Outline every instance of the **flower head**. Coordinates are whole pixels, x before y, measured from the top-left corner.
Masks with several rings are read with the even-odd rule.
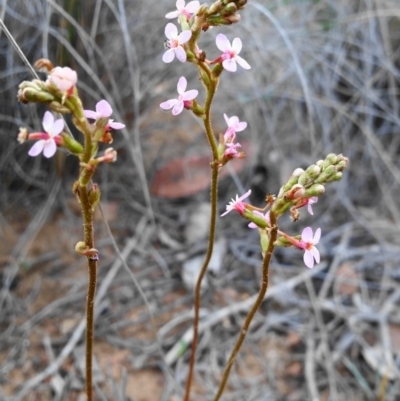
[[[165,17],[169,19],[177,18],[181,15],[183,15],[188,19],[194,14],[197,12],[200,7],[200,2],[198,1],[190,1],[185,7],[185,1],[183,0],[177,0],[176,2],[176,6],[177,10],[172,12],[169,12]]]
[[[251,67],[243,58],[238,55],[242,48],[242,43],[239,37],[233,40],[232,45],[224,34],[218,34],[216,38],[216,44],[219,50],[221,50],[223,53],[220,58],[223,66],[227,71],[235,72],[237,68],[236,62],[243,68],[246,69],[250,69]]]
[[[224,117],[228,127],[224,135],[224,137],[225,143],[229,142],[233,142],[236,136],[236,132],[240,132],[247,128],[247,123],[245,122],[240,122],[238,117],[236,116],[229,117],[225,114],[224,113]]]
[[[254,210],[253,213],[263,218],[268,224],[269,225],[271,224],[270,219],[270,211],[264,214],[256,210]],[[255,224],[256,223],[251,222],[252,223],[249,223],[248,227],[254,229],[259,227]]]
[[[178,99],[171,99],[167,101],[160,104],[160,107],[165,110],[168,110],[172,108],[172,115],[176,115],[180,114],[185,106],[189,106],[191,101],[196,98],[198,94],[198,90],[192,90],[186,91],[187,81],[185,77],[181,77],[178,82],[177,87],[178,95],[179,93]]]
[[[84,114],[86,118],[91,119],[97,120],[102,118],[106,118],[110,117],[112,113],[112,109],[109,103],[105,100],[100,100],[96,105],[96,111],[88,110],[84,110]],[[126,126],[123,124],[118,122],[114,122],[114,120],[109,118],[106,130],[109,128],[116,130],[118,130],[123,128]]]
[[[64,92],[69,92],[76,85],[77,81],[77,72],[68,67],[55,67],[50,73],[48,78],[50,82],[54,84],[60,91]]]
[[[302,232],[301,237],[301,241],[299,241],[299,247],[305,250],[304,261],[305,265],[309,268],[313,268],[314,264],[314,258],[316,263],[320,263],[320,254],[318,250],[314,245],[318,244],[321,236],[321,230],[322,229],[318,228],[313,237],[313,232],[311,227],[306,227]]]
[[[48,158],[52,157],[55,153],[57,148],[58,136],[62,131],[64,127],[64,120],[62,119],[55,120],[52,114],[48,111],[46,111],[43,118],[42,124],[45,132],[37,133],[37,137],[42,138],[36,142],[29,151],[28,154],[33,157],[37,156],[42,152],[45,157]]]
[[[191,30],[186,30],[182,32],[178,35],[178,30],[176,26],[171,23],[167,23],[165,30],[165,36],[169,39],[167,43],[168,50],[164,54],[162,59],[165,63],[169,63],[173,61],[175,55],[180,62],[185,62],[187,58],[186,52],[182,46],[185,43],[191,38],[192,34]]]
[[[226,206],[226,212],[224,212],[221,216],[221,217],[227,215],[230,211],[235,210],[240,214],[243,214],[246,208],[247,203],[243,202],[243,200],[247,198],[251,194],[251,190],[250,190],[240,197],[239,198],[237,194],[235,199],[232,198],[230,203]]]

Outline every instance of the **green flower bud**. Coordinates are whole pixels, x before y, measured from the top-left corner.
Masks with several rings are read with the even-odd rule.
[[[269,244],[270,238],[269,240],[269,236],[265,230],[259,230],[260,236],[260,243],[263,255],[267,252]]]
[[[318,177],[321,171],[321,168],[319,166],[315,165],[312,165],[308,167],[306,171],[308,175],[310,178],[314,178]]]
[[[33,102],[46,103],[50,102],[54,100],[54,96],[49,93],[34,89],[33,87],[27,87],[23,89],[18,91],[18,95],[17,96],[19,101],[25,104],[29,102]]]
[[[295,169],[288,181],[281,189],[279,195],[281,195],[281,192],[285,192],[291,189],[293,186],[294,185],[298,183],[299,176],[303,173],[304,173],[304,170],[300,168],[296,168],[298,169]]]
[[[211,16],[213,14],[219,13],[222,7],[222,2],[219,0],[218,0],[210,6],[210,7],[207,11],[207,16]],[[199,15],[199,11],[197,14]]]
[[[51,103],[50,101],[49,107],[54,111],[58,113],[65,114],[70,113],[70,111],[68,108],[57,101],[52,101]]]
[[[310,181],[310,177],[308,175],[307,171],[306,171],[300,175],[298,180],[298,184],[299,184],[305,187]]]
[[[63,132],[61,136],[63,140],[63,146],[67,149],[72,153],[76,155],[82,154],[83,153],[83,149],[82,145],[71,136]]]
[[[331,176],[329,181],[338,181],[342,179],[342,172],[337,172],[337,173]]]
[[[305,191],[305,195],[304,196],[305,198],[309,198],[313,196],[320,196],[324,194],[325,193],[325,189],[324,185],[320,184],[317,184],[313,185]]]
[[[348,160],[343,160],[339,162],[336,165],[336,170],[339,172],[344,171],[348,164]]]
[[[99,187],[97,184],[93,184],[91,188],[89,190],[88,194],[92,212],[94,212],[100,200],[101,194],[101,192]]]
[[[212,72],[215,77],[219,77],[223,70],[223,67],[221,63],[216,64],[213,68],[212,71]]]
[[[231,2],[225,6],[224,9],[221,14],[224,15],[232,14],[237,12],[237,8],[235,3]]]

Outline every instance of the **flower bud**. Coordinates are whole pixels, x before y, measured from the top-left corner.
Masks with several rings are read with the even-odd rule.
[[[205,15],[207,13],[208,15],[208,5],[206,4],[202,4],[198,10],[196,14],[196,15],[200,17],[201,16]]]
[[[27,129],[22,127],[20,127],[19,132],[17,139],[17,141],[21,144],[25,142],[28,138],[29,134]]]
[[[76,155],[78,155],[83,153],[83,149],[82,145],[71,136],[65,133],[61,133],[61,136],[63,140],[63,146],[67,149],[72,153]]]
[[[70,113],[70,110],[65,106],[60,103],[61,102],[55,101],[53,101],[49,103],[49,107],[54,111],[57,113],[64,114]]]
[[[231,2],[226,5],[221,13],[223,15],[229,15],[237,12],[237,8],[235,4],[236,3]]]
[[[299,184],[303,186],[306,186],[310,181],[310,179],[308,175],[307,171],[306,171],[300,175],[298,181]]]
[[[28,87],[26,88],[18,91],[18,96],[17,94],[18,99],[20,102],[25,104],[29,102],[33,102],[46,103],[50,102],[54,100],[54,96],[47,92],[39,91],[35,89],[32,87]]]
[[[337,172],[337,173],[333,175],[330,177],[330,181],[338,181],[342,179],[342,172]]]
[[[101,194],[100,188],[99,188],[98,184],[93,184],[91,188],[89,190],[88,194],[92,212],[94,212],[100,200]]]
[[[224,19],[230,24],[236,23],[240,21],[241,18],[239,14],[237,13],[230,15],[225,17]]]
[[[325,192],[325,186],[321,184],[317,184],[313,185],[305,191],[305,196],[306,198],[310,198],[314,196],[320,196],[324,194]]]
[[[308,167],[306,171],[308,175],[310,178],[314,178],[318,177],[321,171],[321,168],[319,166],[315,165],[312,165]]]
[[[344,171],[344,170],[347,166],[348,162],[348,158],[347,160],[343,160],[336,164],[336,166],[335,166],[337,171],[339,172]]]
[[[210,7],[207,11],[207,16],[209,16],[213,14],[219,13],[222,7],[222,2],[219,0],[218,0],[210,6]],[[200,15],[198,11],[197,15]]]
[[[286,193],[285,198],[289,200],[304,198],[305,190],[303,186],[299,184],[296,184]]]
[[[34,65],[35,69],[40,70],[45,70],[46,72],[50,72],[54,67],[51,61],[47,59],[43,58],[39,59],[34,63]]]

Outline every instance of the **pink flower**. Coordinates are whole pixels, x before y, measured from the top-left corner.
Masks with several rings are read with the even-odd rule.
[[[314,258],[316,263],[320,263],[320,254],[318,250],[315,246],[319,242],[321,235],[321,230],[322,229],[318,228],[313,237],[313,232],[310,227],[306,227],[302,232],[301,237],[301,241],[299,241],[299,247],[305,250],[304,261],[305,265],[309,268],[313,268],[314,264]]]
[[[224,135],[224,137],[225,143],[229,142],[233,142],[236,136],[236,132],[240,132],[247,128],[247,123],[245,122],[240,122],[238,117],[236,116],[229,117],[225,114],[224,113],[224,117],[228,127]]]
[[[46,111],[43,118],[42,124],[45,132],[38,133],[32,134],[29,137],[32,139],[40,138],[32,147],[29,151],[28,154],[33,157],[37,156],[42,152],[45,157],[48,158],[52,157],[55,153],[57,148],[57,143],[59,143],[59,135],[62,131],[64,127],[64,120],[62,119],[55,120],[52,114],[48,111]]]
[[[164,54],[162,59],[166,63],[172,62],[176,54],[177,59],[182,62],[185,62],[187,58],[186,52],[181,45],[187,42],[191,38],[192,34],[191,30],[186,30],[182,32],[178,35],[178,30],[176,26],[171,23],[167,23],[165,30],[165,35],[169,40],[167,44],[168,50]]]
[[[243,152],[238,152],[237,149],[241,147],[241,144],[239,143],[226,143],[226,147],[223,155],[224,159],[231,160],[229,159],[238,158],[244,158],[245,156]]]
[[[176,115],[180,114],[185,106],[189,106],[191,100],[195,99],[198,95],[198,90],[192,90],[186,91],[187,81],[185,77],[181,77],[178,82],[177,87],[178,95],[179,93],[178,99],[171,99],[167,101],[160,104],[160,107],[165,110],[168,110],[172,108],[172,115]]]
[[[219,50],[221,50],[223,53],[220,58],[223,66],[227,71],[235,72],[237,68],[236,62],[243,68],[246,69],[250,69],[251,67],[245,60],[238,55],[242,48],[242,43],[239,38],[235,38],[231,44],[230,42],[224,34],[218,34],[216,38],[216,44]]]
[[[313,197],[307,199],[307,209],[310,215],[313,215],[312,204],[313,204],[318,202],[318,198],[317,196],[313,196]]]
[[[91,119],[97,120],[102,118],[106,118],[110,117],[112,113],[112,109],[109,103],[105,100],[100,100],[96,105],[96,111],[86,110],[84,110],[84,114],[86,118]],[[109,118],[106,130],[110,128],[115,130],[119,130],[124,128],[126,126],[123,124],[118,122],[114,122],[114,120]]]
[[[165,17],[169,19],[177,18],[181,15],[184,15],[188,20],[191,16],[191,15],[196,13],[200,7],[200,2],[198,1],[190,1],[185,7],[185,1],[183,0],[177,0],[176,2],[176,6],[177,10],[172,12],[169,12]]]
[[[254,210],[253,213],[259,216],[264,218],[264,219],[268,224],[268,225],[272,224],[270,222],[270,217],[269,215],[270,211],[264,214],[258,211]],[[259,228],[255,223],[251,222],[252,223],[249,223],[248,227],[253,229],[258,228]]]
[[[61,91],[70,92],[77,82],[77,72],[68,67],[55,67],[50,73],[48,79]]]
[[[251,194],[251,190],[250,190],[240,197],[239,198],[237,194],[235,199],[232,198],[230,203],[226,206],[226,212],[221,215],[221,217],[227,215],[230,211],[235,210],[240,214],[243,214],[246,208],[247,203],[243,202],[243,200],[247,198]]]

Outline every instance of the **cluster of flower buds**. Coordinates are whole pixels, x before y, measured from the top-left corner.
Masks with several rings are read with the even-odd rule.
[[[268,205],[263,209],[258,208],[244,201],[250,196],[251,192],[250,190],[240,197],[236,196],[226,207],[226,211],[221,215],[224,216],[235,209],[241,216],[250,221],[249,228],[258,228],[260,232],[262,252],[266,252],[269,242],[269,233],[271,226],[270,213],[273,213],[276,219],[290,209],[291,218],[295,221],[300,217],[298,209],[307,206],[308,212],[313,215],[312,205],[318,201],[318,196],[324,195],[325,189],[325,185],[330,182],[341,180],[342,173],[348,164],[349,160],[342,155],[329,154],[324,160],[320,160],[305,170],[299,168],[295,170],[286,184],[282,186],[277,197],[268,194],[266,201]],[[274,245],[284,247],[293,246],[304,251],[304,264],[311,269],[314,265],[314,261],[319,264],[320,259],[320,255],[316,245],[319,241],[321,236],[321,229],[318,227],[314,234],[311,227],[305,227],[301,235],[291,236],[279,230],[278,233],[280,235]],[[268,209],[267,213],[262,213]]]
[[[116,152],[111,148],[106,150],[104,157],[94,158],[98,147],[97,142],[111,143],[113,139],[111,134],[112,130],[120,130],[126,126],[109,118],[112,113],[112,108],[106,100],[102,100],[96,104],[96,111],[84,110],[76,87],[77,81],[77,73],[69,67],[54,67],[49,60],[41,59],[34,64],[37,69],[44,69],[49,73],[45,82],[37,79],[22,82],[19,87],[18,98],[22,103],[34,102],[45,103],[55,112],[63,114],[71,113],[74,123],[80,132],[89,133],[92,146],[89,159],[84,163],[92,168],[101,162],[111,162],[116,160]],[[36,141],[27,154],[34,157],[42,153],[47,158],[52,157],[60,147],[67,149],[71,153],[83,159],[84,149],[81,143],[74,139],[72,135],[64,131],[65,125],[63,118],[55,120],[51,112],[45,111],[42,123],[44,131],[40,132],[28,133],[27,128],[21,128],[17,138],[20,143],[30,140]],[[95,120],[91,125],[88,120]]]
[[[342,178],[342,174],[348,163],[348,159],[341,154],[337,155],[333,154],[329,154],[326,158],[308,167],[305,171],[300,168],[296,169],[286,184],[282,186],[274,203],[271,209],[275,214],[278,217],[290,209],[292,218],[295,222],[298,218],[298,209],[306,205],[310,205],[316,202],[317,198],[325,193],[325,185],[330,182],[337,181]]]
[[[242,10],[247,2],[247,0],[219,0],[214,3],[207,9],[204,9],[205,22],[202,28],[204,31],[210,26],[230,25],[240,21],[240,16],[238,12],[240,10]]]

